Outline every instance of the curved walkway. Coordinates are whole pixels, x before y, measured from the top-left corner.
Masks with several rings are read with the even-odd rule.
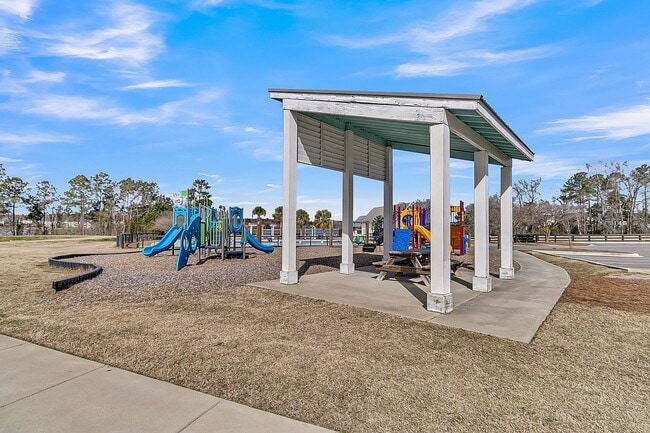
[[[328,430],[171,384],[39,346],[0,334],[0,428],[0,432],[95,432],[208,433],[284,432],[291,433],[324,433]]]
[[[298,284],[284,285],[275,280],[249,284],[252,286],[393,314],[412,319],[450,326],[526,343],[530,342],[571,280],[563,269],[524,253],[514,251],[514,258],[522,267],[513,280],[503,280],[493,277],[491,293],[479,293],[471,290],[472,272],[466,269],[460,270],[460,276],[452,278],[454,312],[444,315],[426,310],[427,288],[416,278],[395,278],[377,281],[377,271],[372,267],[358,269],[355,273],[347,275],[341,274],[336,271],[302,276]]]
[[[551,311],[570,282],[570,278],[564,269],[526,254],[515,251],[514,258],[521,265],[521,269],[516,275],[514,280],[501,280],[493,277],[493,290],[489,293],[483,293],[457,306],[451,314],[442,315],[429,321],[436,323],[528,343],[532,340],[538,329]]]

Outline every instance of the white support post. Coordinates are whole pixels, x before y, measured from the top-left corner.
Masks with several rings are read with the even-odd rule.
[[[499,271],[499,275],[500,279],[514,279],[513,254],[513,221],[512,182],[512,165],[508,165],[501,168],[500,179],[501,186],[500,205],[500,236],[501,258],[501,265]]]
[[[474,223],[475,227],[474,256],[474,260],[475,274],[473,278],[473,290],[483,292],[487,292],[491,291],[491,278],[489,272],[489,193],[488,170],[488,153],[485,151],[479,151],[474,153]]]
[[[354,273],[354,263],[353,259],[354,253],[354,245],[353,240],[354,236],[353,227],[353,186],[354,164],[354,132],[348,129],[344,134],[344,143],[345,147],[344,154],[344,162],[342,200],[342,261],[340,265],[340,273],[345,274],[350,274]]]
[[[450,313],[453,309],[453,301],[451,292],[450,242],[450,130],[445,117],[444,123],[430,126],[430,186],[431,232],[430,252],[431,282],[430,291],[427,295],[427,310],[443,313]]]
[[[388,260],[389,256],[389,252],[392,248],[393,236],[393,157],[393,151],[392,147],[387,146],[385,150],[385,172],[384,189],[383,212],[383,259]]]
[[[298,280],[296,245],[296,226],[297,194],[296,174],[297,168],[297,150],[298,146],[297,123],[296,114],[290,110],[284,109],[283,112],[284,133],[283,144],[283,209],[282,232],[282,267],[280,275],[280,283],[285,284],[296,284]]]

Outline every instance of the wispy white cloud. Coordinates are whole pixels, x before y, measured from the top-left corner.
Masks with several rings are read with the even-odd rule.
[[[13,51],[18,49],[21,43],[20,39],[17,33],[9,28],[5,27],[0,22],[0,56],[7,54]]]
[[[121,90],[149,89],[169,88],[176,87],[189,87],[194,85],[180,80],[155,80],[122,87]]]
[[[265,188],[257,192],[259,193],[259,194],[273,191],[277,191],[282,186],[270,183],[265,184]]]
[[[332,198],[328,199],[320,198],[312,198],[305,196],[298,196],[297,198],[297,202],[299,205],[312,204],[338,204],[337,200]]]
[[[578,158],[574,158],[563,156],[550,156],[537,154],[533,162],[527,162],[516,160],[513,161],[513,175],[522,176],[541,177],[545,179],[564,179],[569,177],[585,168],[584,160]]]
[[[280,137],[274,137],[276,138],[269,137],[268,139],[254,140],[245,140],[234,143],[234,146],[238,148],[245,149],[249,155],[258,160],[282,161],[282,142]]]
[[[14,77],[11,70],[0,70],[0,93],[11,94],[15,94],[26,93],[28,90],[26,84],[30,84],[29,88],[36,83],[61,83],[65,78],[66,74],[62,72],[49,72],[37,70],[31,70],[26,78],[20,78]]]
[[[360,37],[347,37],[335,35],[333,36],[326,36],[321,39],[322,41],[332,45],[340,46],[351,49],[360,49],[373,48],[388,45],[408,42],[409,38],[409,33],[398,33],[383,36],[367,37],[366,38]]]
[[[162,36],[154,33],[151,28],[155,23],[155,13],[145,6],[124,1],[119,1],[100,10],[100,15],[107,17],[109,22],[104,28],[88,31],[78,31],[65,34],[50,34],[42,33],[35,36],[46,41],[45,52],[50,55],[112,61],[119,62],[134,66],[139,66],[147,62],[164,50],[164,44]]]
[[[465,2],[459,2],[435,19],[421,24],[409,24],[405,30],[386,35],[365,38],[361,37],[345,38],[339,36],[326,38],[325,41],[349,48],[368,48],[397,43],[409,43],[413,51],[423,53],[429,53],[438,49],[442,43],[487,30],[487,21],[496,16],[507,14],[532,4],[533,0],[482,0],[469,5]]]
[[[77,96],[57,95],[48,95],[41,97],[35,97],[17,104],[22,112],[28,114],[34,114],[69,119],[101,119],[114,118],[120,115],[120,111],[118,108],[109,106],[108,103],[94,99]],[[0,108],[11,108],[7,104],[3,104]]]
[[[36,0],[0,0],[0,13],[6,13],[10,14],[15,15],[23,19],[30,19],[32,12],[36,6],[37,2]]]
[[[107,99],[94,99],[89,97],[52,94],[28,97],[0,104],[0,110],[18,111],[27,114],[33,114],[64,119],[79,119],[96,120],[102,123],[128,125],[145,123],[158,124],[168,123],[199,124],[206,121],[214,121],[219,119],[219,112],[211,104],[219,100],[225,92],[215,88],[202,91],[184,99],[174,100],[152,108],[138,111],[130,111]]]
[[[440,57],[427,58],[423,63],[406,63],[399,65],[396,69],[397,76],[402,77],[413,77],[446,76],[455,75],[467,69],[494,64],[505,64],[543,58],[547,56],[554,51],[552,47],[538,47],[529,49],[507,50],[501,52],[470,50],[457,52],[450,54],[440,54]],[[445,58],[446,55],[450,56]]]
[[[214,88],[208,88],[186,98],[169,102],[154,108],[137,112],[133,112],[123,113],[115,116],[116,123],[124,125],[140,123],[181,123],[198,125],[206,121],[214,121],[219,119],[220,113],[216,110],[209,108],[214,103],[220,100],[225,93],[222,89]]]
[[[270,132],[266,130],[261,128],[250,126],[228,125],[224,127],[223,126],[222,131],[229,133],[236,134],[240,134],[244,133],[249,134],[266,134]]]
[[[36,70],[32,70],[30,73],[29,78],[24,79],[23,82],[28,83],[42,82],[59,83],[63,81],[67,75],[63,72],[51,72]]]
[[[212,179],[216,183],[221,183],[223,182],[223,178],[220,175],[216,174],[211,174],[207,173],[199,172],[198,175]]]
[[[7,157],[0,156],[0,163],[13,163],[24,162],[22,161],[24,160]]]
[[[489,50],[484,42],[490,38],[472,38],[478,34],[495,30],[490,21],[495,18],[515,12],[532,4],[536,0],[481,0],[469,4],[465,2],[455,2],[454,6],[434,19],[423,23],[412,23],[406,26],[404,30],[380,36],[346,38],[338,36],[324,38],[325,42],[353,49],[372,48],[393,44],[408,45],[411,51],[421,56],[419,61],[406,62],[397,66],[392,72],[399,77],[419,77],[456,75],[470,68],[479,68],[488,65],[519,62],[548,56],[553,50],[549,47],[541,47],[494,50],[494,40]]]
[[[252,126],[244,126],[230,125],[221,128],[222,131],[235,135],[240,140],[233,143],[233,146],[245,150],[249,155],[258,160],[277,161],[282,161],[282,135],[278,132]]]
[[[225,1],[227,0],[195,0],[192,2],[192,6],[197,7],[202,7],[207,8],[216,6],[220,6],[227,2]]]
[[[580,141],[596,139],[608,139],[619,140],[642,136],[650,135],[650,102],[594,115],[587,115],[575,118],[561,119],[549,122],[550,126],[534,131],[538,134],[571,134],[576,135],[568,139],[572,141]]]
[[[190,2],[190,6],[195,9],[204,9],[216,7],[221,7],[233,4],[235,5],[243,3],[251,4],[265,9],[282,10],[294,11],[299,9],[303,6],[293,3],[289,3],[272,0],[248,0],[244,1],[222,0],[194,0]]]
[[[415,27],[412,33],[414,49],[420,52],[428,52],[431,47],[450,40],[484,31],[488,28],[488,21],[497,16],[508,14],[534,3],[532,0],[482,0],[469,5],[465,3],[458,3],[456,7],[450,9],[435,20],[429,23]]]
[[[0,70],[0,94],[4,93],[7,94],[14,94],[26,92],[26,88],[22,85],[20,81],[14,78],[10,70]]]
[[[24,145],[48,143],[74,142],[77,139],[73,136],[67,135],[59,135],[40,133],[17,134],[0,131],[0,143],[5,144],[19,144]]]
[[[468,68],[472,65],[468,62],[449,59],[439,59],[435,61],[429,61],[422,63],[405,63],[398,66],[395,70],[396,75],[400,77],[420,77],[443,76],[448,76],[455,75]]]
[[[226,202],[225,205],[228,206],[232,205],[247,206],[253,206],[264,205],[268,204],[264,202],[250,201],[243,200],[241,201],[236,201]]]
[[[227,2],[224,0],[195,0],[191,2],[191,3],[193,7],[207,7],[205,8],[211,7],[220,6]]]
[[[461,170],[465,169],[469,169],[473,170],[474,166],[474,165],[473,161],[457,160],[455,159],[450,161],[450,167],[453,171],[453,169]]]

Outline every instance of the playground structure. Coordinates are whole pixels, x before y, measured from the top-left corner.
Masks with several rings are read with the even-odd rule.
[[[399,205],[393,205],[393,225],[395,228],[411,230],[410,248],[422,248],[431,241],[431,237],[430,230],[426,228],[430,225],[430,209],[417,205],[403,207]],[[451,243],[450,248],[454,253],[465,256],[468,239],[465,235],[464,230],[464,204],[461,200],[458,206],[454,205],[450,205],[450,239]]]
[[[142,253],[146,256],[150,257],[174,247],[175,243],[180,240],[180,244],[176,266],[176,270],[180,270],[187,265],[190,256],[198,253],[198,259],[207,258],[213,252],[222,259],[232,257],[247,258],[246,245],[249,244],[254,248],[265,253],[273,253],[274,247],[260,243],[244,226],[243,208],[235,207],[214,209],[208,206],[188,207],[180,206],[173,209],[173,224],[160,241],[143,249]]]

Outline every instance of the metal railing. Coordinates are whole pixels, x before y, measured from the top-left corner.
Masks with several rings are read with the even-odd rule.
[[[143,247],[145,241],[157,240],[161,239],[164,234],[159,232],[151,232],[147,233],[128,233],[118,234],[116,237],[116,246],[120,248],[125,248],[131,244],[136,243],[136,248]]]

